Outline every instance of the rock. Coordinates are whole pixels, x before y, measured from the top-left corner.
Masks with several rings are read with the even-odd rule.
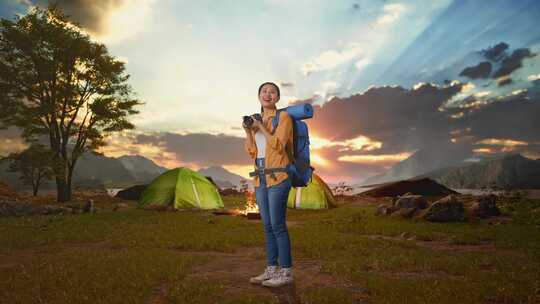
[[[427,209],[426,213],[424,213],[423,218],[429,221],[436,222],[464,221],[464,208],[463,203],[459,202],[455,196],[456,195],[449,195],[435,202]]]
[[[114,211],[116,211],[120,209],[124,209],[129,208],[129,205],[125,203],[118,203],[114,205],[113,210]]]
[[[89,199],[86,203],[83,208],[83,213],[94,213],[94,201],[91,199]]]
[[[66,214],[72,213],[70,208],[49,205],[33,205],[29,203],[11,202],[6,201],[2,201],[0,204],[0,216],[13,216],[17,217],[21,216],[38,215]]]
[[[413,235],[407,232],[404,232],[400,234],[400,237],[404,239],[408,239],[412,237]]]
[[[0,216],[21,216],[25,215],[33,213],[32,212],[33,207],[31,204],[3,201],[1,202],[0,203]]]
[[[458,193],[442,185],[429,178],[411,178],[413,179],[404,180],[376,185],[374,185],[375,188],[362,192],[362,195],[374,197],[383,197],[387,196],[391,197],[400,196],[409,193],[420,195],[433,196],[454,194]]]
[[[496,204],[496,195],[487,195],[479,198],[471,203],[471,210],[476,217],[482,218],[486,218],[494,216],[499,216],[501,213]]]
[[[39,214],[43,215],[62,214],[69,214],[73,211],[69,208],[56,206],[46,205],[44,206],[40,206],[36,208],[36,213]]]
[[[408,194],[408,195],[401,196],[395,203],[395,206],[399,208],[407,208],[424,209],[428,207],[428,203],[426,199],[421,195],[412,195]]]
[[[376,215],[389,215],[393,213],[393,212],[397,210],[397,207],[390,205],[384,204],[380,204],[377,208],[375,214]]]

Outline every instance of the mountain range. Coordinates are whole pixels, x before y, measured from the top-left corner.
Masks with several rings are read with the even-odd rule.
[[[240,188],[241,180],[243,179],[247,181],[248,185],[251,184],[250,180],[243,177],[239,175],[232,173],[228,171],[224,168],[220,166],[212,166],[200,169],[197,172],[203,175],[212,177],[215,183],[221,188],[231,188],[235,186]]]
[[[73,176],[73,187],[98,188],[122,188],[131,186],[137,184],[147,184],[169,169],[158,165],[151,160],[143,156],[137,155],[127,155],[115,158],[93,153],[85,153],[78,161]],[[205,167],[197,171],[205,176],[210,176],[221,189],[225,188],[240,187],[242,176],[230,172],[220,166]],[[20,182],[18,173],[12,173],[7,171],[9,164],[5,162],[0,162],[0,179],[12,187],[18,190],[28,189],[30,186],[24,185]],[[54,181],[46,181],[39,188],[47,190],[55,188]],[[247,179],[248,185],[252,183]]]
[[[445,146],[435,147],[428,149],[422,149],[417,151],[407,158],[391,167],[388,171],[368,178],[361,182],[361,185],[377,184],[405,179],[429,172],[437,169],[459,165],[466,159],[472,157],[472,152],[470,148],[463,146],[456,146]]]
[[[487,187],[492,188],[496,187],[502,189],[540,189],[540,160],[529,159],[519,154],[509,154],[499,158],[483,160],[475,163],[459,166],[440,169],[430,172],[418,177],[429,177],[446,186],[455,189],[477,189]]]
[[[119,188],[136,184],[141,184],[148,183],[160,174],[169,169],[157,165],[149,159],[142,156],[134,155],[127,155],[116,158],[92,153],[85,153],[79,159],[73,174],[73,187],[98,188]],[[6,162],[0,162],[0,179],[16,189],[19,190],[30,188],[20,182],[18,173],[12,173],[7,171],[9,164]],[[39,189],[55,189],[54,181],[45,181]]]
[[[355,187],[368,187],[372,185],[401,180],[428,177],[452,189],[478,189],[482,188],[521,189],[540,189],[540,159],[531,159],[516,153],[509,153],[493,155],[488,157],[467,157],[468,153],[458,154],[458,150],[454,156],[434,160],[431,154],[424,151],[418,151],[410,157],[395,165],[386,172],[369,178]]]

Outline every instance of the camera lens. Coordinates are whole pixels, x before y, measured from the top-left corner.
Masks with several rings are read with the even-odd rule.
[[[247,127],[248,128],[250,128],[252,126],[253,122],[253,118],[249,116],[243,116],[243,125]]]

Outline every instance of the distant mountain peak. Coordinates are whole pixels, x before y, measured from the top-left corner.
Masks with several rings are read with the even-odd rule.
[[[237,174],[231,172],[221,166],[217,165],[211,166],[199,169],[197,172],[206,176],[210,176],[220,187],[225,187],[230,184],[238,186],[240,185],[240,181],[243,179],[248,181],[249,184],[250,180],[244,177]]]
[[[199,171],[206,170],[218,170],[224,172],[230,173],[230,172],[221,166],[218,165],[215,165],[206,167],[200,169]]]

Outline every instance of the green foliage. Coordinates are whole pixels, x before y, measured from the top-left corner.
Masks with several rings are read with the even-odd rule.
[[[13,21],[5,19],[0,19],[0,106],[3,110],[0,114],[0,120],[4,126],[18,126],[22,131],[22,136],[33,142],[40,136],[48,137],[50,147],[61,166],[62,170],[57,176],[57,184],[62,191],[59,195],[59,201],[69,200],[72,173],[78,158],[81,154],[104,145],[104,137],[107,133],[135,128],[126,118],[139,112],[133,108],[142,103],[132,97],[133,93],[127,81],[130,77],[125,71],[125,64],[111,56],[103,44],[92,41],[88,35],[81,31],[78,25],[69,21],[65,15],[55,6],[51,6],[46,9],[36,7],[23,17],[18,17]]]
[[[29,148],[18,153],[13,153],[2,159],[2,161],[6,161],[10,162],[8,170],[10,172],[20,172],[20,180],[25,184],[32,186],[34,196],[36,196],[42,181],[52,179],[55,169],[54,155],[51,151],[41,144],[32,144]]]

